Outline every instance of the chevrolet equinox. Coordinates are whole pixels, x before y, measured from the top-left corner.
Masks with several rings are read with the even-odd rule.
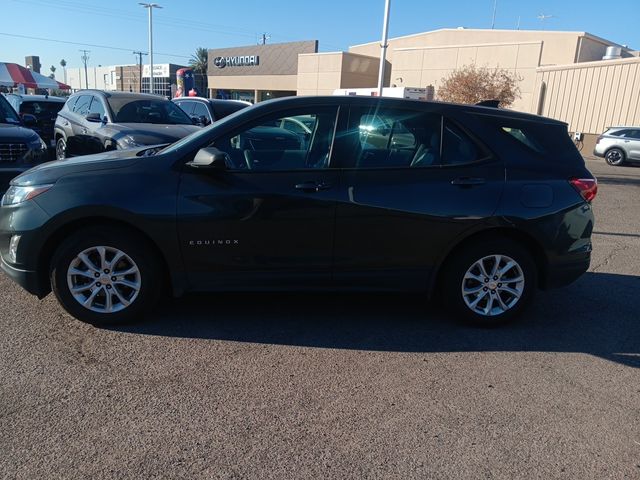
[[[138,318],[154,306],[165,289],[178,296],[187,291],[371,290],[412,291],[426,299],[438,295],[454,317],[488,327],[515,318],[532,298],[536,289],[563,286],[575,280],[589,268],[594,217],[590,203],[598,191],[596,182],[569,137],[566,124],[546,118],[490,107],[363,97],[294,97],[264,102],[238,112],[173,144],[111,152],[42,164],[16,177],[4,196],[0,210],[0,250],[2,270],[25,289],[41,298],[52,290],[63,307],[77,319],[95,324],[120,323]],[[309,127],[298,132],[283,128],[284,120],[294,118]]]

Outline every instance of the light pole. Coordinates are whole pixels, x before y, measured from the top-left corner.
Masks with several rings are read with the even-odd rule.
[[[388,45],[388,28],[389,22],[390,4],[390,0],[385,0],[385,11],[383,24],[383,28],[381,50],[379,71],[378,82],[378,96],[381,97],[382,96],[384,83],[385,71],[386,52]]]
[[[161,6],[155,3],[147,3],[139,2],[139,6],[140,5],[148,9],[148,31],[149,49],[150,71],[150,84],[149,90],[152,95],[154,93],[153,62],[153,51],[152,18],[152,14],[153,8],[162,8]],[[140,80],[142,83],[142,78]]]

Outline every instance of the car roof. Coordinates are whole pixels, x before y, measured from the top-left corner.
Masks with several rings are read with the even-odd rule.
[[[60,103],[66,102],[66,98],[46,95],[33,95],[27,94],[9,93],[5,95],[11,95],[19,97],[25,102],[36,101],[50,101]]]
[[[87,95],[99,95],[106,98],[111,98],[152,99],[156,99],[166,100],[166,97],[159,95],[143,93],[128,92],[114,91],[108,91],[89,89],[84,89],[86,90],[81,90],[73,94],[75,96],[84,94]]]
[[[367,106],[381,102],[391,107],[410,107],[419,108],[429,105],[439,110],[489,116],[493,117],[558,125],[567,125],[564,122],[546,117],[520,112],[514,110],[474,105],[450,103],[446,102],[428,101],[388,97],[358,96],[347,96],[335,95],[333,96],[302,96],[286,97],[268,100],[256,104],[250,108],[270,110],[276,108],[288,106],[295,107],[302,107],[312,105],[358,105]]]

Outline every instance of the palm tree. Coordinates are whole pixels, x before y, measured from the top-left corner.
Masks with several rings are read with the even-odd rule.
[[[67,63],[65,59],[61,59],[60,62],[61,67],[63,68],[64,74],[64,81],[66,84],[67,79],[66,78],[66,67]]]
[[[196,85],[201,91],[201,95],[207,88],[207,76],[206,78],[208,67],[208,50],[203,47],[198,47],[194,55],[192,55],[189,61],[189,65],[193,70],[197,81]]]
[[[50,70],[51,71],[50,78],[55,78],[55,74],[56,68],[54,65],[51,65]]]

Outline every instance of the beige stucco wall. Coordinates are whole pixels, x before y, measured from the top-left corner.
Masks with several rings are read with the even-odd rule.
[[[208,89],[214,89],[249,90],[272,90],[295,91],[297,87],[297,75],[265,75],[227,76],[225,77],[208,75]]]
[[[380,59],[346,52],[331,52],[329,53],[307,54],[300,54],[298,60],[298,72],[297,89],[298,95],[331,95],[335,89],[345,88],[371,87],[376,86]]]
[[[640,125],[640,58],[632,57],[626,59],[593,62],[544,68],[539,68],[537,72],[534,101],[535,106],[541,105],[540,114],[550,117],[567,122],[570,130],[593,134],[602,133],[607,127],[615,125]],[[541,91],[544,83],[545,91],[541,99]]]
[[[391,76],[391,83],[413,87],[425,87],[432,84],[436,89],[436,95],[442,80],[455,70],[471,64],[493,68],[498,67],[506,69],[515,73],[522,79],[520,83],[521,98],[517,100],[512,107],[517,110],[529,111],[533,101],[536,73],[543,45],[542,41],[489,44],[476,44],[396,49],[394,56],[393,68]]]
[[[573,63],[576,59],[578,39],[586,35],[582,32],[564,32],[521,30],[458,29],[444,29],[429,32],[390,39],[387,57],[390,62],[394,63],[397,50],[414,47],[430,47],[460,45],[494,44],[513,43],[542,42],[544,46],[540,60],[540,65],[549,65]],[[369,43],[350,47],[350,52],[373,56],[380,56],[380,43],[377,41]]]

